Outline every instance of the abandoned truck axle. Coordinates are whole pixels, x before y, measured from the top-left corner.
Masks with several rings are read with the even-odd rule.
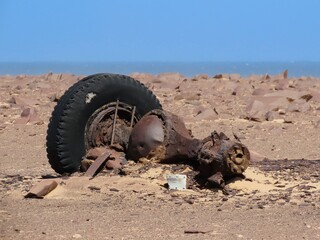
[[[133,128],[129,140],[127,154],[128,158],[136,161],[143,157],[162,163],[176,163],[180,161],[186,162],[196,167],[202,177],[206,178],[209,183],[224,187],[224,179],[231,176],[241,174],[245,171],[249,164],[250,158],[250,154],[246,146],[239,142],[230,140],[223,132],[219,134],[215,131],[209,136],[202,140],[193,138],[183,122],[178,116],[163,110],[153,110],[144,116]]]
[[[243,173],[248,166],[250,159],[249,150],[241,142],[231,140],[222,133],[213,132],[203,140],[194,138],[183,122],[178,116],[163,110],[159,101],[156,97],[148,88],[138,81],[125,75],[103,73],[88,76],[74,84],[61,98],[55,107],[48,125],[47,138],[47,155],[52,168],[60,174],[78,172],[81,166],[82,170],[88,169],[87,175],[93,176],[102,167],[113,168],[120,168],[129,159],[136,161],[144,157],[160,163],[177,163],[182,162],[187,163],[196,169],[201,177],[210,183],[223,186],[225,179],[231,176]],[[99,147],[103,151],[94,159],[92,152]]]

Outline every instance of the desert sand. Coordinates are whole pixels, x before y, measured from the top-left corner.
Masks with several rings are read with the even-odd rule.
[[[204,138],[214,130],[225,133],[230,137],[236,136],[249,148],[252,158],[250,166],[245,172],[246,179],[234,179],[228,182],[229,195],[225,195],[220,189],[200,189],[192,185],[192,180],[186,191],[169,191],[166,187],[165,175],[172,171],[172,166],[164,166],[154,165],[142,172],[138,171],[130,176],[120,176],[103,172],[91,180],[78,173],[69,176],[61,177],[51,169],[46,156],[45,144],[47,126],[52,110],[65,90],[83,77],[70,74],[49,74],[34,76],[23,75],[15,76],[0,76],[0,235],[1,239],[200,239],[320,239],[320,233],[320,78],[310,77],[292,78],[285,72],[275,76],[263,75],[254,75],[244,78],[237,74],[221,74],[214,76],[202,74],[189,78],[177,73],[166,73],[155,75],[140,73],[130,74],[134,78],[139,80],[154,92],[165,109],[181,116],[195,137]],[[54,178],[58,183],[58,187],[42,199],[23,199],[31,187],[45,178]],[[185,172],[189,170],[186,165],[176,171]]]

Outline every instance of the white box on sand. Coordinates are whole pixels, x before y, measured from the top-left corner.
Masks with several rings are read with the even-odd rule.
[[[169,174],[171,175],[167,175],[167,179],[169,187],[169,189],[181,190],[185,190],[186,188],[186,179],[187,179],[186,175],[178,174]]]

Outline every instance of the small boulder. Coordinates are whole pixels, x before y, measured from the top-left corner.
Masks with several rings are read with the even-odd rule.
[[[310,104],[308,102],[302,101],[293,101],[295,102],[290,103],[286,111],[289,112],[299,112],[303,113],[309,111],[311,108]]]
[[[105,152],[106,152],[106,148],[104,147],[95,147],[97,148],[93,148],[89,149],[86,155],[86,158],[89,159],[96,159],[100,156]]]
[[[203,120],[214,120],[218,119],[218,115],[217,114],[213,109],[209,108],[208,109],[202,110],[201,109],[197,115],[196,115],[194,119],[198,121]]]
[[[106,168],[112,170],[121,169],[122,167],[122,159],[120,158],[116,158],[113,160],[108,160],[106,163]]]
[[[278,112],[272,111],[268,111],[266,114],[266,120],[269,121],[273,121],[278,119],[282,119],[282,118]]]
[[[38,102],[35,100],[29,98],[23,97],[19,97],[15,96],[13,97],[8,101],[10,104],[14,104],[19,106],[22,107],[27,107],[27,106],[31,107],[35,105],[38,105]]]
[[[266,114],[268,110],[267,111],[266,105],[262,102],[256,99],[254,99],[247,105],[246,110],[246,115],[245,117],[250,120],[261,122],[266,120]]]
[[[270,93],[271,91],[267,89],[258,88],[254,90],[252,94],[253,95],[257,96],[262,95],[264,95]]]
[[[22,112],[20,116],[20,118],[16,119],[14,123],[17,124],[28,124],[26,123],[35,124],[43,124],[43,122],[38,116],[38,114],[35,108],[29,107],[30,108],[25,108]]]

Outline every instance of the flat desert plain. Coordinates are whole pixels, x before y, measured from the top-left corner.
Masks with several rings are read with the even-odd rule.
[[[166,188],[165,174],[170,173],[170,166],[155,166],[131,176],[120,176],[115,174],[101,173],[91,180],[84,177],[79,173],[62,177],[55,173],[49,165],[46,154],[46,130],[53,108],[65,90],[83,77],[70,74],[58,74],[6,76],[0,76],[0,239],[320,239],[320,79],[312,77],[288,77],[288,72],[277,75],[254,75],[244,78],[237,74],[221,74],[213,76],[202,74],[192,77],[185,77],[178,73],[164,73],[157,75],[134,73],[130,75],[145,84],[159,99],[164,109],[181,116],[195,137],[204,138],[214,130],[224,133],[231,138],[236,135],[251,151],[251,164],[244,174],[246,179],[233,179],[227,183],[228,195],[217,189],[202,189],[192,186],[184,191],[170,191]],[[59,186],[42,199],[25,199],[24,196],[31,187],[46,178],[55,178]]]

